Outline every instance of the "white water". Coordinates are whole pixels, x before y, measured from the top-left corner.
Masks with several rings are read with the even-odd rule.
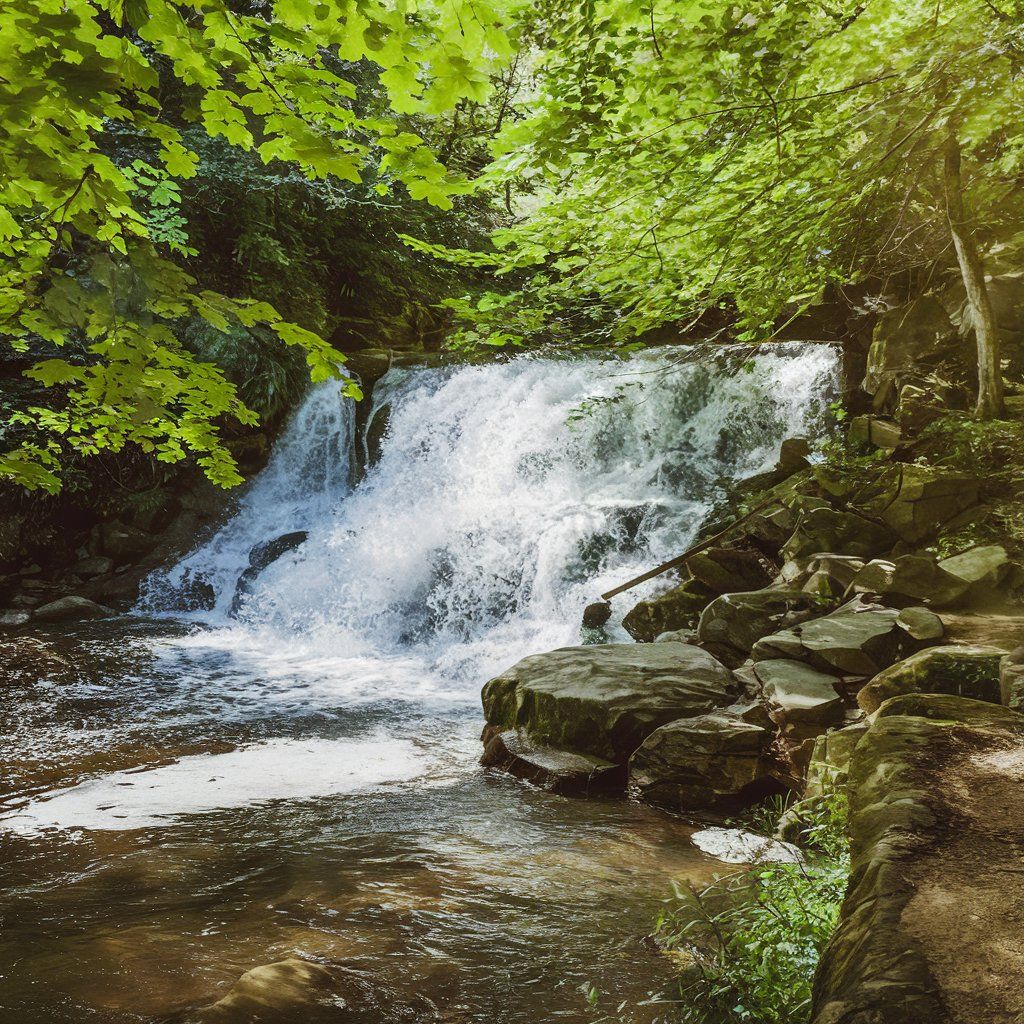
[[[217,594],[216,608],[202,617],[220,632],[197,641],[264,659],[269,677],[290,676],[298,661],[312,662],[320,676],[332,666],[359,677],[346,687],[353,698],[475,691],[482,681],[524,654],[577,642],[581,609],[597,594],[683,549],[694,536],[721,482],[770,468],[784,437],[810,430],[836,377],[835,351],[820,345],[788,345],[761,352],[750,370],[732,374],[686,362],[680,349],[620,360],[525,358],[502,364],[391,372],[377,388],[375,402],[392,407],[381,459],[353,491],[349,487],[352,414],[333,383],[314,389],[279,443],[269,465],[244,498],[239,514],[210,541],[149,587],[148,604],[157,609],[188,577],[208,580]],[[308,541],[264,570],[235,622],[228,613],[237,579],[254,544],[298,528],[310,531]]]

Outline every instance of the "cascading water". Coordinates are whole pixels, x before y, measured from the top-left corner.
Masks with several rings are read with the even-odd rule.
[[[523,654],[577,642],[581,609],[595,594],[686,548],[723,483],[770,467],[783,437],[813,429],[835,379],[836,354],[826,345],[765,348],[737,372],[737,357],[691,362],[685,349],[650,352],[631,360],[524,358],[500,364],[442,369],[392,370],[375,389],[375,410],[390,417],[382,452],[359,485],[349,491],[352,415],[333,384],[314,389],[234,517],[214,538],[148,587],[147,607],[169,609],[197,579],[212,587],[214,607],[201,617],[253,648],[336,662],[380,658],[401,660],[418,690],[427,676],[464,681],[470,690]],[[266,567],[231,617],[235,587],[254,545],[295,529],[309,532],[306,542]],[[404,680],[395,677],[392,693],[401,695]]]
[[[835,385],[837,359],[828,346],[791,344],[699,362],[686,350],[661,350],[630,358],[521,358],[497,365],[393,371],[374,389],[373,438],[355,437],[353,409],[332,384],[312,390],[231,520],[175,567],[151,578],[138,616],[44,630],[73,676],[9,690],[0,706],[6,765],[16,798],[0,817],[4,1019],[70,1024],[93,1018],[108,1024],[192,1023],[249,968],[297,957],[356,970],[373,985],[374,1021],[459,1021],[468,1024],[586,1024],[599,1016],[629,1024],[664,1024],[666,1007],[652,991],[670,982],[667,962],[642,944],[672,876],[701,883],[723,866],[694,847],[685,824],[626,800],[569,800],[479,769],[480,684],[525,654],[578,642],[581,608],[596,595],[684,549],[724,483],[771,466],[782,437],[813,430]],[[328,999],[301,1016],[312,1024],[333,1024],[350,1013]],[[253,548],[297,532],[296,546],[249,566]],[[355,482],[352,451],[375,452],[377,461]],[[642,592],[624,594],[614,622]]]

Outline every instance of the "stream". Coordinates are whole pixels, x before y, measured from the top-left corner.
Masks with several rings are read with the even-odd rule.
[[[728,869],[689,842],[694,827],[623,799],[577,800],[552,795],[479,768],[480,686],[526,654],[579,643],[581,610],[600,593],[685,549],[728,482],[772,467],[783,437],[817,431],[838,382],[838,355],[827,345],[789,343],[697,363],[685,347],[650,350],[630,358],[529,356],[487,365],[392,370],[374,389],[363,430],[334,382],[312,388],[230,518],[178,564],[152,575],[132,616],[33,632],[53,666],[43,679],[5,691],[0,717],[4,753],[0,789],[0,1019],[6,1024],[192,1022],[248,969],[292,956],[358,967],[393,1001],[429,1000],[444,1021],[501,1024],[617,1021],[640,1024],[672,1019],[670,968],[646,940],[672,878],[699,882]],[[307,537],[238,587],[254,546],[298,530]],[[618,598],[613,621],[660,584],[654,582]]]

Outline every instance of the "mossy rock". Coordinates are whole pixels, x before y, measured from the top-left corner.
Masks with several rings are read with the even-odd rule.
[[[707,589],[692,579],[682,584],[637,604],[623,618],[622,625],[633,638],[641,642],[652,642],[662,633],[677,631],[695,626],[702,611],[712,597]]]

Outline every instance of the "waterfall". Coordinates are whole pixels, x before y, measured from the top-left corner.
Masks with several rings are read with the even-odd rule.
[[[479,682],[524,654],[578,642],[581,609],[596,595],[686,548],[716,497],[730,480],[771,468],[784,437],[816,430],[839,375],[836,352],[824,344],[762,346],[751,358],[729,353],[698,361],[686,348],[660,349],[622,358],[528,356],[486,365],[393,370],[374,388],[372,427],[387,423],[378,458],[353,486],[350,455],[357,444],[371,451],[365,437],[355,438],[353,410],[334,382],[312,390],[279,441],[268,466],[241,499],[238,512],[211,540],[148,582],[142,606],[151,613],[190,616],[228,634],[248,650],[297,651],[312,659],[344,659],[349,666],[391,660],[413,675]],[[308,538],[261,570],[239,601],[234,591],[254,545],[300,529]],[[199,580],[207,591],[206,611],[180,612],[181,595]],[[625,595],[623,612],[638,595]]]

